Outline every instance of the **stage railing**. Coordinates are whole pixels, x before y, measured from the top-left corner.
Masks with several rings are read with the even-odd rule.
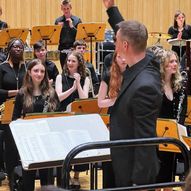
[[[69,190],[69,175],[71,162],[74,158],[75,156],[81,152],[86,150],[97,149],[111,148],[118,147],[126,147],[145,146],[149,146],[158,145],[162,143],[168,143],[176,145],[181,151],[182,154],[184,159],[184,174],[186,175],[187,171],[188,171],[190,166],[189,161],[189,152],[185,145],[180,141],[176,139],[172,138],[142,138],[144,139],[124,140],[108,141],[98,142],[88,143],[82,144],[76,147],[69,152],[64,161],[62,171],[62,187]],[[179,187],[184,185],[185,184],[184,180],[179,182],[174,182],[160,183],[144,185],[138,185],[131,187],[124,187],[108,189],[104,189],[104,191],[109,190],[132,190],[139,190],[152,189],[168,187]],[[95,188],[90,188],[93,189]]]

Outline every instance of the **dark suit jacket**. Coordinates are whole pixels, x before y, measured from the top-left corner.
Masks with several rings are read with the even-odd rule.
[[[115,103],[111,110],[110,121],[111,128],[110,131],[110,139],[112,140],[133,139],[155,137],[156,135],[156,122],[160,107],[162,99],[159,66],[157,62],[150,63],[152,56],[147,54],[144,59],[128,69],[124,73],[124,80],[122,85],[121,90]],[[156,147],[145,147],[128,148],[124,148],[112,149],[111,153],[114,170],[116,181],[116,186],[129,186],[133,184],[145,184],[154,183],[159,168],[158,163],[158,159],[156,153]]]

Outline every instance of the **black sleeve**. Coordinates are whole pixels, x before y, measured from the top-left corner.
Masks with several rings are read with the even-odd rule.
[[[12,120],[15,120],[21,117],[23,109],[23,94],[22,96],[19,92],[16,97],[15,102],[13,113]]]
[[[7,99],[8,97],[8,90],[3,89],[3,83],[2,85],[3,79],[3,72],[1,68],[0,69],[0,103],[1,103]]]
[[[124,20],[120,12],[119,11],[118,7],[112,7],[108,9],[107,12],[107,13],[109,17],[108,21],[110,25],[114,31],[116,33],[118,29],[116,25],[120,22],[123,21],[124,21]]]

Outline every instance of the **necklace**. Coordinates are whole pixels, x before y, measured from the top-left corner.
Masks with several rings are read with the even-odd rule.
[[[20,68],[18,68],[17,73],[17,75],[15,70],[14,67],[11,67],[13,71],[16,81],[16,88],[18,91],[19,87],[19,72]]]

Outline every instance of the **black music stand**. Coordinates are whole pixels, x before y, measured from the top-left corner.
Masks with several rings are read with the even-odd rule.
[[[4,29],[0,31],[0,48],[4,48],[7,47],[9,41],[14,38],[18,38],[22,40],[23,42],[27,42],[26,41],[29,31],[29,29],[27,28],[6,28],[8,29]]]
[[[46,25],[44,26],[34,26],[32,29],[32,35],[30,44],[33,45],[38,41],[40,40],[44,40],[45,42],[45,47],[47,50],[47,45],[57,45],[59,41],[61,29],[63,27],[59,25]]]
[[[82,39],[86,41],[86,42],[90,42],[90,61],[92,64],[92,52],[93,54],[92,47],[92,43],[94,42],[103,41],[104,39],[106,24],[104,23],[80,23],[79,25],[78,23],[77,31],[76,40],[82,40]]]

